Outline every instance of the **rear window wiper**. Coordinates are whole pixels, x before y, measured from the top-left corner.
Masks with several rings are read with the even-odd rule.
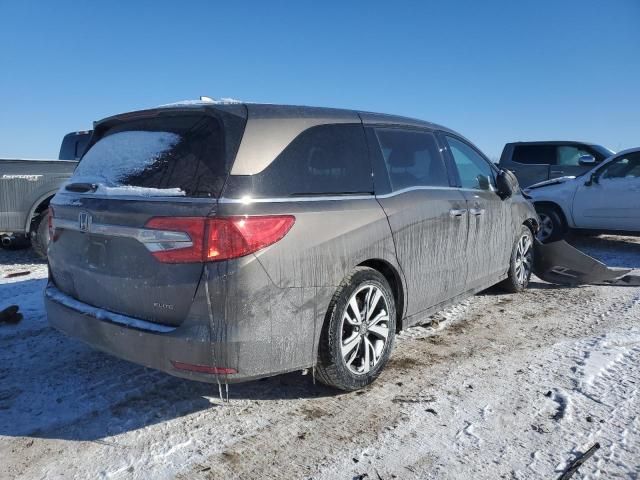
[[[79,183],[71,183],[66,185],[65,188],[68,191],[79,193],[95,192],[98,188],[98,185],[94,183],[83,183],[77,182]]]

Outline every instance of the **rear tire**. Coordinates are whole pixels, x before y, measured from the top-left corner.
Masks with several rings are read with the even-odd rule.
[[[536,237],[543,243],[550,243],[561,239],[567,234],[567,225],[565,220],[558,208],[548,205],[543,204],[534,206],[540,218],[540,228]]]
[[[510,293],[519,293],[525,290],[528,286],[533,267],[534,255],[534,239],[532,231],[527,226],[522,226],[520,232],[512,249],[508,274],[508,278],[501,283],[500,287]]]
[[[42,258],[46,260],[48,246],[50,238],[49,237],[48,223],[49,211],[47,208],[39,214],[32,222],[30,233],[32,247],[35,253]]]
[[[353,391],[369,385],[377,378],[389,359],[394,344],[396,324],[396,308],[394,296],[388,283],[382,274],[375,270],[367,267],[358,267],[344,279],[331,300],[320,337],[318,362],[316,368],[316,377],[325,384],[344,391]]]

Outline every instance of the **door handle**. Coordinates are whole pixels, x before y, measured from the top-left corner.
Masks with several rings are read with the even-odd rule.
[[[471,215],[479,216],[483,215],[485,213],[485,209],[483,208],[472,208],[468,210]]]
[[[454,218],[460,218],[465,214],[467,213],[467,209],[451,209],[449,212],[450,216]]]
[[[563,174],[564,172],[564,170],[551,170],[551,173],[554,174]]]

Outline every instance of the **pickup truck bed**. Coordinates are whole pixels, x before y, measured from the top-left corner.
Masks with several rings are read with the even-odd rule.
[[[60,187],[73,173],[90,140],[92,131],[79,131],[67,134],[63,139],[60,150],[59,159],[44,160],[32,159],[0,159],[0,235],[3,246],[26,243],[20,239],[29,239],[38,254],[46,256],[48,241],[47,216],[50,200]]]
[[[28,233],[31,220],[35,211],[42,202],[52,197],[64,181],[70,177],[77,165],[77,161],[59,160],[0,159],[0,233]]]

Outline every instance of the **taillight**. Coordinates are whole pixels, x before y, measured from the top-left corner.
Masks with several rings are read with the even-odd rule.
[[[254,217],[237,217],[215,218],[209,220],[208,225],[206,253],[206,260],[214,261],[241,257],[253,253],[282,239],[290,229],[296,220],[293,216],[258,216]]]
[[[196,217],[155,217],[148,221],[145,227],[149,229],[185,233],[190,237],[190,242],[178,241],[153,243],[159,247],[153,249],[152,253],[159,261],[167,263],[180,263],[218,261],[241,257],[258,251],[282,239],[294,224],[296,217],[288,215],[277,215],[273,216],[241,216],[208,218]]]
[[[154,217],[148,221],[145,227],[149,229],[160,230],[168,232],[178,232],[187,234],[190,241],[163,241],[151,243],[153,244],[152,254],[160,261],[166,263],[187,263],[202,262],[203,260],[205,225],[206,219],[199,217]]]

